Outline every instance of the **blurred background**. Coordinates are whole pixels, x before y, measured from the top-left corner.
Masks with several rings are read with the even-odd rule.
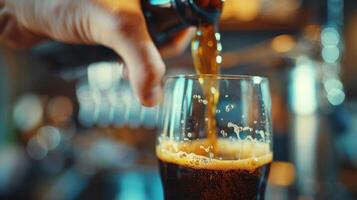
[[[146,108],[141,106],[134,97],[127,81],[121,79],[121,65],[116,62],[93,62],[80,65],[74,61],[83,61],[78,48],[68,52],[59,51],[56,44],[48,43],[30,50],[13,50],[1,46],[0,63],[0,199],[98,199],[141,200],[162,199],[162,190],[154,153],[156,129],[157,108]],[[226,0],[220,25],[223,53],[222,74],[259,75],[269,77],[273,103],[274,147],[274,161],[271,170],[266,198],[275,200],[296,199],[302,200],[319,199],[357,199],[357,67],[357,0]],[[192,60],[189,50],[182,55],[165,60],[169,74],[193,73]],[[42,51],[51,52],[56,56],[49,61],[40,56]],[[84,55],[90,57],[105,56],[107,51]]]

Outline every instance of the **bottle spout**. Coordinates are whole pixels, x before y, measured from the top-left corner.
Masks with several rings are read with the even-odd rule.
[[[195,4],[203,9],[210,11],[216,11],[221,12],[221,11],[223,7],[224,0],[193,0],[193,4],[194,2]]]
[[[190,6],[199,17],[195,18],[201,20],[197,23],[205,23],[216,24],[219,22],[220,16],[222,12],[224,1],[225,0],[189,0]]]

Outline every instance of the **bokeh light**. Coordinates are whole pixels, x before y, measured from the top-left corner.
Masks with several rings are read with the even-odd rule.
[[[250,21],[254,19],[258,16],[261,6],[261,1],[259,0],[226,0],[225,3],[222,16],[224,18],[234,18],[243,21]]]
[[[13,114],[14,122],[17,128],[24,132],[32,129],[39,125],[41,123],[43,116],[43,108],[41,100],[39,97],[33,94],[29,94],[22,96],[15,104]]]
[[[38,131],[36,137],[38,144],[42,146],[41,147],[48,150],[52,150],[56,148],[60,143],[61,139],[61,135],[58,129],[54,127],[50,126],[43,126],[45,127],[41,127]]]
[[[331,45],[338,45],[338,44],[340,41],[340,36],[336,29],[331,27],[326,27],[328,28],[324,28],[321,33],[321,41],[322,45],[326,46]]]
[[[328,101],[333,105],[336,106],[342,104],[345,99],[345,94],[343,90],[339,89],[335,88],[337,89],[332,89],[328,91],[327,96]]]
[[[69,121],[73,113],[73,104],[71,100],[67,97],[62,96],[58,96],[51,99],[50,100],[47,107],[47,112],[50,119],[56,124],[60,124]]]
[[[45,158],[47,156],[48,150],[41,145],[35,137],[32,137],[27,143],[27,152],[30,157],[36,160],[41,160]]]
[[[282,35],[275,37],[272,41],[271,45],[274,50],[280,53],[285,53],[292,50],[296,45],[296,42],[294,38],[290,35]]]
[[[327,46],[322,48],[322,58],[323,58],[325,62],[329,63],[333,63],[337,62],[340,56],[340,51],[338,47],[334,46]]]

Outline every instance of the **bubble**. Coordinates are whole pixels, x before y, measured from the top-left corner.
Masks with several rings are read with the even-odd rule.
[[[222,118],[219,120],[223,121],[225,119]]]
[[[202,99],[199,99],[198,102],[201,103],[202,103]]]
[[[246,137],[247,142],[248,141],[254,141],[253,137],[249,135]]]
[[[202,103],[206,105],[208,103],[207,100],[202,100]]]
[[[217,111],[216,109],[216,114],[222,113],[220,112],[222,111],[218,109]]]
[[[252,132],[253,130],[253,128],[249,127],[244,127],[243,126],[242,131],[247,131]]]
[[[257,124],[257,121],[255,120],[252,122],[255,124]]]
[[[190,132],[188,132],[187,135],[190,139],[192,137],[192,133]]]
[[[184,124],[185,121],[183,120],[181,120],[181,124]]]
[[[238,140],[242,140],[241,139],[239,135],[240,133],[243,129],[243,128],[231,122],[230,122],[226,125],[230,128],[233,128],[235,133],[236,133]]]
[[[228,112],[229,112],[234,109],[234,105],[230,104],[228,105],[227,105],[225,109],[227,113]]]
[[[211,150],[212,149],[214,148],[211,146],[210,146],[206,148],[205,146],[201,145],[200,148],[202,149],[207,153],[209,153]]]
[[[226,131],[222,130],[220,132],[223,137],[227,137],[227,135],[228,135]]]
[[[217,89],[214,87],[209,88],[211,89],[211,93],[213,94],[217,93]]]
[[[236,141],[235,140],[232,136],[229,136],[229,140],[232,142]]]
[[[212,160],[214,157],[214,153],[210,152],[209,155],[209,156]]]
[[[228,98],[229,96],[230,95],[225,95],[225,98]]]
[[[203,159],[203,163],[205,164],[209,164],[209,160],[207,159]]]
[[[205,120],[206,121],[210,120],[206,117]]]
[[[251,162],[252,166],[256,166],[259,162],[259,159],[255,157]]]
[[[183,158],[187,157],[187,153],[183,152],[180,152],[179,154],[179,158]]]
[[[193,95],[193,99],[197,99],[199,97],[196,95],[197,94]]]

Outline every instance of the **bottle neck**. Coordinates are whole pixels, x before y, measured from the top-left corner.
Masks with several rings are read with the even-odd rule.
[[[223,5],[223,1],[221,0],[188,0],[184,1],[180,0],[173,0],[174,5],[180,15],[182,19],[188,23],[188,24],[197,26],[201,24],[217,24],[219,20],[222,10]]]

